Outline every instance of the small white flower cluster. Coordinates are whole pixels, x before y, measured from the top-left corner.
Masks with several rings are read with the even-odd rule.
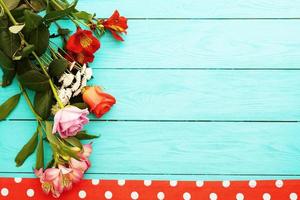
[[[75,97],[79,95],[84,87],[87,85],[87,81],[91,79],[92,77],[92,69],[87,67],[85,63],[82,68],[82,69],[77,71],[76,75],[69,73],[65,72],[59,79],[59,83],[63,83],[60,89],[58,90],[58,94],[60,99],[64,105],[67,105],[72,97]],[[74,62],[73,62],[70,67],[70,71],[72,71],[76,63]]]

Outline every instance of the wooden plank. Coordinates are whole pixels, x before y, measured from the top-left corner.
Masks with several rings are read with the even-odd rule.
[[[104,86],[105,90],[114,95],[117,99],[117,105],[103,118],[109,120],[253,120],[298,121],[300,118],[300,90],[298,89],[300,84],[300,71],[284,70],[275,71],[253,70],[102,70],[98,69],[93,71],[96,78],[89,83],[92,85],[99,85]],[[10,119],[34,119],[23,98],[15,111],[10,117]],[[1,89],[0,102],[19,91],[17,84],[13,84],[10,88]]]
[[[299,35],[300,31],[299,20],[206,20],[202,21],[196,20],[129,20],[129,26],[128,35],[124,37],[126,41],[122,43],[115,41],[108,32],[101,40],[102,45],[100,51],[96,54],[96,58],[93,64],[94,68],[214,68],[226,68],[230,69],[235,68],[299,68],[300,58],[298,48],[300,41]],[[73,27],[70,23],[62,22],[60,23],[66,27]]]
[[[189,123],[185,122],[179,123],[157,122],[91,122],[87,128],[90,132],[103,134],[101,138],[93,141],[94,152],[91,157],[92,167],[89,171],[90,177],[131,177],[139,178],[147,176],[166,178],[183,178],[196,179],[202,176],[208,178],[226,177],[230,179],[237,179],[244,176],[257,176],[261,178],[270,179],[275,177],[288,178],[300,176],[300,156],[299,149],[300,143],[299,136],[300,126],[296,123]],[[18,122],[0,122],[1,133],[0,138],[0,163],[6,163],[0,166],[0,172],[6,172],[7,176],[12,175],[17,172],[22,173],[31,172],[34,164],[33,156],[20,168],[15,168],[13,158],[35,129],[35,122],[16,121]]]
[[[89,0],[83,0],[78,3],[78,8],[81,10],[86,10],[92,12],[96,12],[98,16],[105,17],[109,17],[114,10],[117,9],[126,16],[132,18],[260,18],[265,17],[269,18],[276,17],[299,17],[300,7],[300,0],[274,0],[270,1],[264,0],[245,0],[233,1],[225,0],[227,1],[213,0],[167,0],[163,1],[155,0],[150,1],[144,0],[128,0],[125,2],[113,0],[109,0],[93,1],[92,6]]]

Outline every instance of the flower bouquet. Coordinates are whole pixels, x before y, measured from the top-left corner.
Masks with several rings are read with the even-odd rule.
[[[126,18],[119,15],[119,11],[115,11],[109,19],[100,19],[94,14],[76,9],[77,0],[71,3],[66,0],[0,0],[0,65],[3,71],[2,88],[10,85],[15,77],[21,92],[11,97],[0,106],[0,120],[5,119],[17,105],[21,96],[24,97],[37,122],[36,131],[16,156],[15,161],[18,167],[22,165],[28,157],[36,151],[36,161],[34,169],[36,176],[40,178],[44,193],[51,193],[55,197],[59,197],[63,191],[72,189],[72,185],[80,181],[91,165],[89,158],[92,152],[92,143],[82,144],[81,140],[89,140],[99,137],[95,135],[91,135],[82,129],[89,121],[88,116],[91,111],[98,118],[102,117],[116,102],[114,97],[106,93],[98,86],[88,86],[88,81],[93,78],[92,68],[87,64],[93,62],[95,53],[100,47],[99,38],[108,30],[117,41],[123,41],[122,35],[128,27]],[[52,159],[45,162],[44,155],[44,143],[48,143],[52,151]],[[74,25],[76,32],[72,34],[72,30],[61,26],[60,20],[70,20]],[[60,37],[63,42],[60,46],[51,39]],[[35,93],[32,99],[27,90],[31,90]]]

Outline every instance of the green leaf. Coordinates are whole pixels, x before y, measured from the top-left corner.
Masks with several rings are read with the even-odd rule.
[[[78,147],[78,148],[82,149],[83,147],[80,141],[75,137],[67,137],[69,138],[65,138],[64,140],[74,147]]]
[[[75,137],[80,140],[88,140],[98,138],[100,137],[100,135],[96,136],[98,135],[93,135],[89,134],[85,131],[80,131],[82,132],[77,133]]]
[[[69,64],[69,62],[67,60],[63,59],[56,59],[52,61],[49,66],[49,72],[50,76],[55,77],[59,77],[64,73],[67,68]]]
[[[39,130],[39,140],[37,148],[36,159],[36,169],[39,169],[44,168],[44,152],[43,139],[41,130]]]
[[[10,11],[11,10],[12,10],[18,6],[20,2],[20,0],[3,0],[6,5]]]
[[[24,162],[34,151],[37,145],[38,139],[38,132],[35,132],[33,136],[31,138],[23,147],[17,155],[15,159],[16,165],[17,167],[21,166]]]
[[[28,71],[33,70],[37,68],[37,66],[33,66],[35,65],[28,59],[30,58],[25,58],[19,61],[15,62],[16,67],[16,71],[19,76],[27,72]]]
[[[94,15],[91,14],[87,12],[83,11],[80,11],[72,14],[74,15],[79,19],[87,21],[91,21]]]
[[[47,90],[50,88],[49,81],[48,77],[40,72],[36,70],[30,70],[25,72],[18,77],[20,82],[26,87],[32,90],[42,92]]]
[[[12,58],[16,51],[19,49],[20,45],[21,45],[19,36],[10,32],[8,31],[10,30],[8,30],[0,32],[0,48],[5,54],[11,58]]]
[[[5,14],[3,17],[0,17],[0,32],[2,32],[2,31],[7,29],[8,27],[8,20]]]
[[[47,120],[50,115],[53,102],[53,94],[52,90],[48,90],[44,92],[37,92],[34,99],[34,109],[38,115],[42,117],[42,119]]]
[[[16,72],[15,67],[12,60],[0,50],[0,67],[1,67],[3,72],[2,81],[2,86],[4,87],[10,85],[12,81],[15,76]]]
[[[28,57],[35,49],[34,45],[28,44],[30,45],[28,45],[22,49],[21,56],[22,54],[22,58]]]
[[[0,120],[4,120],[13,110],[17,105],[19,101],[20,97],[21,94],[17,94],[11,97],[5,102],[1,105],[0,106]]]
[[[52,132],[53,125],[52,122],[48,121],[45,121],[46,127],[46,136],[49,142],[50,143],[54,144],[58,146],[60,145],[58,140],[54,134]]]
[[[49,44],[49,40],[50,34],[48,29],[44,24],[40,24],[37,28],[32,31],[29,36],[29,43],[34,45],[35,47],[35,52],[40,56],[45,53],[47,49]]]
[[[48,12],[44,17],[45,24],[46,23],[50,23],[54,21],[56,21],[65,17],[69,15],[73,12],[74,12],[74,10],[78,1],[79,0],[77,0],[73,2],[71,6],[63,10],[57,10]]]
[[[35,13],[29,10],[26,10],[24,11],[25,25],[26,23],[25,27],[25,31],[27,32],[31,32],[33,30],[38,28],[39,27],[41,23],[43,18]]]

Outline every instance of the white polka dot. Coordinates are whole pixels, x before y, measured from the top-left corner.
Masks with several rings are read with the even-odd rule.
[[[298,195],[295,193],[291,193],[289,197],[290,197],[290,200],[297,200],[298,199]]]
[[[158,200],[162,200],[166,197],[165,196],[163,192],[159,192],[157,195]]]
[[[152,182],[151,180],[144,180],[144,185],[148,187],[149,186],[153,183]]]
[[[205,182],[201,180],[197,180],[199,181],[196,181],[196,186],[199,187],[203,187],[204,183]]]
[[[138,193],[134,191],[134,192],[131,193],[131,198],[134,200],[138,199],[139,195]]]
[[[238,193],[236,196],[236,200],[244,200],[244,195],[242,193]]]
[[[113,195],[111,191],[106,191],[105,194],[105,198],[107,199],[111,199]]]
[[[78,196],[79,194],[79,198],[84,199],[86,196],[86,192],[84,190],[80,190],[82,191],[79,191]]]
[[[98,185],[100,181],[99,179],[92,179],[92,184],[94,185]]]
[[[218,198],[216,193],[211,193],[209,197],[210,197],[210,200],[217,200],[217,198]]]
[[[34,195],[34,190],[32,189],[28,189],[26,192],[27,196],[29,197],[33,197]]]
[[[170,180],[170,186],[174,187],[177,186],[177,181],[176,180],[172,180],[171,182]]]
[[[283,187],[283,181],[281,180],[277,180],[275,183],[276,187],[279,188]]]
[[[120,186],[124,186],[126,181],[124,180],[118,180],[118,185]]]
[[[1,195],[4,196],[8,196],[9,192],[10,191],[6,188],[2,188],[1,191]]]
[[[186,191],[183,195],[183,199],[186,200],[190,200],[191,198],[191,194],[187,192]]]
[[[16,183],[20,183],[22,180],[22,178],[14,178],[14,180]]]
[[[271,199],[271,195],[268,193],[264,193],[263,196],[263,200],[270,200]]]
[[[227,188],[228,187],[230,186],[230,181],[223,181],[222,183],[223,187]]]
[[[249,183],[249,187],[254,188],[255,188],[257,184],[255,180],[250,180]]]

